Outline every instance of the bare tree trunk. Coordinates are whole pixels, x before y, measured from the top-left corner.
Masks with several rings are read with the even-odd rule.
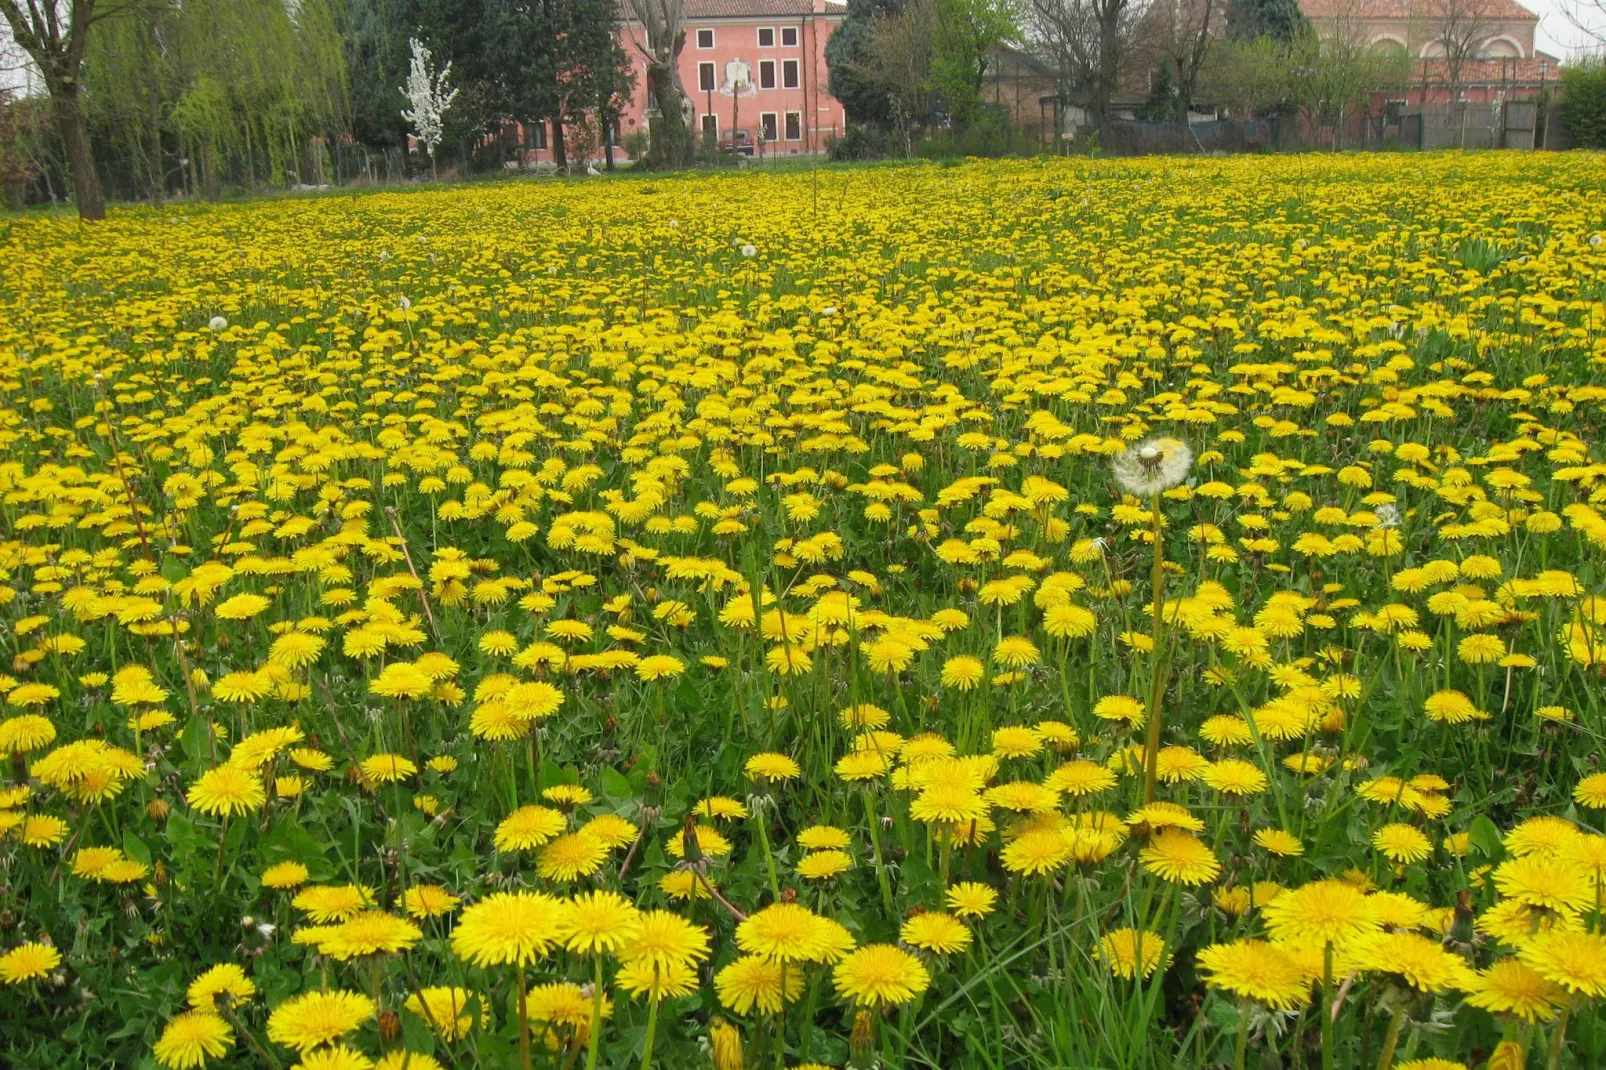
[[[215,202],[221,200],[221,180],[210,135],[203,135],[200,147],[200,164],[203,176],[206,200]]]
[[[74,191],[74,198],[81,218],[88,220],[100,220],[105,218],[105,200],[95,169],[89,135],[80,110],[76,82],[63,85],[57,84],[51,94],[57,128],[67,154]]]
[[[154,63],[152,63],[148,79],[146,109],[151,141],[151,185],[149,191],[150,201],[160,207],[165,197],[165,166],[162,148],[160,88]]]
[[[1119,77],[1121,56],[1120,21],[1123,5],[1115,3],[1105,3],[1100,10],[1099,31],[1101,37],[1098,61],[1098,70],[1093,101],[1097,126],[1101,134],[1107,131],[1110,118],[1111,102]]]
[[[554,161],[558,167],[566,169],[568,164],[567,151],[564,134],[564,124],[561,117],[554,117],[552,124],[552,138],[551,142]]]
[[[654,122],[649,158],[656,167],[674,168],[685,166],[690,157],[690,138],[680,108],[681,92],[672,62],[651,61],[647,67],[647,82],[657,102],[658,115]]]

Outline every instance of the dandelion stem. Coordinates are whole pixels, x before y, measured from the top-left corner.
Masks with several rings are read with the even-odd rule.
[[[650,1070],[659,1010],[659,999],[655,991],[650,999],[646,1029],[643,1044],[643,1052],[641,1066],[642,1070]]]
[[[527,987],[523,964],[518,962],[515,966],[518,988],[518,1008],[520,1059],[521,1070],[530,1070],[531,1066],[530,1036],[527,999]]]
[[[1322,1070],[1334,1070],[1336,1063],[1334,1048],[1333,991],[1333,948],[1331,943],[1326,943],[1324,950],[1324,965],[1322,981],[1322,1010],[1320,1024]]]
[[[1404,1023],[1405,1008],[1403,1004],[1394,1008],[1391,1014],[1390,1023],[1378,1064],[1379,1070],[1388,1070],[1392,1067],[1394,1054],[1397,1047],[1399,1036]],[[1324,1028],[1328,1023],[1324,1019]],[[1326,1051],[1324,1045],[1324,1057]]]
[[[588,1040],[587,1070],[596,1070],[598,1056],[601,1026],[601,1013],[603,990],[603,955],[599,952],[594,957],[593,997],[590,1034]]]
[[[863,795],[865,812],[875,860],[880,890],[885,908],[891,913],[893,904],[889,880],[884,866],[882,852],[879,840],[878,817],[871,804],[871,794],[867,789]]]
[[[1151,501],[1151,531],[1153,539],[1152,594],[1152,653],[1153,679],[1145,749],[1145,804],[1154,802],[1157,780],[1157,760],[1161,737],[1161,702],[1164,690],[1164,676],[1162,665],[1164,650],[1161,638],[1163,623],[1164,577],[1164,548],[1161,526],[1160,498],[1156,494]]]
[[[754,808],[753,816],[757,826],[767,868],[769,880],[775,902],[779,902],[781,895],[778,882],[777,872],[766,829],[767,820],[766,815],[768,799]]]
[[[1246,1002],[1241,1002],[1239,1006],[1239,1018],[1236,1036],[1233,1070],[1244,1070],[1247,1050],[1248,1029],[1250,1016],[1250,1005]]]
[[[1561,1009],[1555,1025],[1547,1061],[1547,1070],[1558,1070],[1562,1053],[1565,1047],[1565,1034],[1571,1009],[1570,1005],[1564,1005]]]
[[[238,1033],[244,1036],[252,1048],[272,1070],[282,1070],[282,1063],[270,1049],[265,1048],[252,1032],[243,1024],[232,1007],[228,1005],[228,1000],[220,1001],[218,1005],[223,1015],[230,1023]]]

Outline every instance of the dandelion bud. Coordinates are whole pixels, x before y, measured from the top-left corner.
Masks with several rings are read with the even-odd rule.
[[[249,931],[256,928],[257,923],[253,916],[247,915],[242,918],[241,923],[242,927]]]
[[[1521,1044],[1513,1041],[1503,1041],[1497,1044],[1486,1065],[1488,1070],[1522,1070],[1527,1065],[1525,1049]]]
[[[850,1039],[850,1051],[849,1066],[858,1070],[868,1070],[876,1064],[876,1017],[871,1011],[862,1009],[856,1013]]]
[[[165,800],[158,798],[150,801],[146,807],[147,814],[153,820],[159,822],[165,821],[170,811],[170,806]]]
[[[710,1026],[710,1039],[713,1062],[716,1070],[745,1070],[745,1060],[740,1033],[734,1026],[722,1019],[716,1019]]]
[[[402,1022],[400,1016],[393,1010],[388,1009],[380,1013],[378,1020],[379,1031],[382,1044],[388,1046],[397,1042],[402,1034]]]

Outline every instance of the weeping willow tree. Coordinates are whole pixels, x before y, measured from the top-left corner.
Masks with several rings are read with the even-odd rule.
[[[118,150],[126,185],[155,200],[176,186],[216,199],[226,181],[247,187],[326,181],[327,144],[347,129],[346,80],[338,0],[147,0],[110,19],[91,46],[85,82],[95,115]]]

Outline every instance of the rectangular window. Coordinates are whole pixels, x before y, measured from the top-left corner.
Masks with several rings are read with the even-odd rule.
[[[712,49],[714,46],[714,29],[698,29],[696,32],[696,41],[698,49]]]
[[[774,28],[764,27],[757,30],[757,42],[759,47],[774,47],[775,43],[775,32]]]
[[[717,88],[716,79],[716,65],[712,62],[703,62],[698,65],[699,83],[699,90],[705,92],[712,92]]]
[[[801,112],[785,112],[784,121],[784,135],[786,141],[800,141],[802,137],[801,126]]]
[[[798,88],[800,71],[799,60],[785,60],[782,64],[782,84],[784,88]]]
[[[621,128],[619,119],[614,119],[608,125],[608,145],[616,147],[620,146]]]
[[[774,89],[776,84],[775,75],[775,62],[766,60],[759,63],[759,89]]]
[[[783,47],[796,47],[798,43],[798,29],[795,27],[783,27],[781,30],[781,43]]]
[[[766,112],[760,114],[760,135],[766,143],[778,140],[777,131],[778,133],[777,113],[771,112]]]
[[[544,150],[548,147],[546,122],[541,121],[526,124],[524,128],[525,138],[525,148],[529,150]]]
[[[701,128],[703,136],[706,141],[717,141],[718,135],[718,116],[713,114],[704,114],[701,118]]]

